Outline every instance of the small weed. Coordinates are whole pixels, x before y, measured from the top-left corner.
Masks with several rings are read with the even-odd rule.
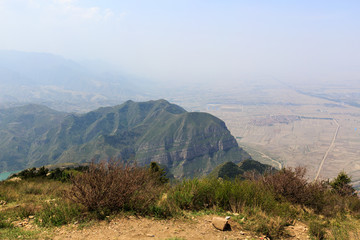
[[[36,211],[35,212],[35,207],[31,204],[23,206],[22,206],[15,209],[14,211],[17,216],[21,219],[23,219],[29,217],[30,215],[34,215]]]
[[[37,213],[36,215],[36,219],[35,220],[38,225],[44,227],[56,226],[60,226],[66,224],[79,220],[79,216],[83,215],[82,214],[81,208],[77,205],[75,204],[63,203],[57,202],[59,203],[51,204],[46,204],[43,209],[43,210]]]
[[[42,238],[39,236],[43,233],[39,231],[25,230],[24,230],[20,228],[10,228],[6,229],[0,229],[0,233],[1,239],[37,239]]]
[[[30,187],[25,189],[24,192],[25,194],[29,194],[38,195],[42,194],[42,189],[41,189],[38,187],[34,186],[30,186]]]
[[[164,206],[160,206],[154,205],[149,207],[148,214],[153,216],[158,219],[165,219],[171,217],[173,215],[170,210],[166,207]]]
[[[93,220],[89,220],[89,221],[80,222],[77,226],[77,229],[80,230],[86,228],[88,228],[94,226],[97,222]]]

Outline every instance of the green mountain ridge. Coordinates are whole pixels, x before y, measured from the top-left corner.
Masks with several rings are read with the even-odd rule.
[[[277,171],[276,169],[269,165],[260,163],[260,162],[250,159],[248,159],[236,164],[233,162],[229,161],[219,165],[215,168],[214,169],[209,175],[211,177],[219,178],[234,179],[238,177],[240,178],[244,178],[244,174],[247,172],[253,172],[257,174],[263,175],[266,171],[273,172]]]
[[[153,161],[157,162],[167,167],[176,178],[200,176],[210,173],[216,166],[226,161],[240,162],[251,157],[246,152],[239,148],[235,140],[226,127],[223,121],[207,113],[189,112],[178,106],[170,103],[165,100],[141,102],[128,101],[113,107],[104,107],[81,115],[60,113],[43,107],[38,106],[39,110],[34,111],[35,107],[31,105],[17,108],[11,111],[24,112],[22,124],[26,124],[25,130],[20,127],[27,137],[23,138],[19,135],[18,142],[2,141],[0,145],[1,153],[8,149],[8,154],[0,154],[0,172],[27,168],[28,167],[70,162],[82,163],[91,161],[93,159],[97,161],[112,157],[120,158],[124,161],[135,161],[140,165],[145,165]],[[1,139],[11,133],[5,129],[10,125],[16,121],[4,121],[4,119],[10,119],[14,118],[13,114],[2,114],[0,118]],[[27,146],[20,156],[15,146]],[[33,112],[34,117],[29,117],[26,113],[29,106]],[[36,135],[34,129],[39,129],[39,123],[42,127]],[[12,136],[17,134],[15,128]],[[31,119],[41,119],[35,122]],[[48,113],[50,117],[43,117]]]
[[[31,104],[20,107],[5,109],[0,109],[0,172],[18,170],[28,166],[24,163],[33,144],[40,139],[43,134],[60,123],[66,115],[65,113],[55,111],[47,107],[33,104]]]

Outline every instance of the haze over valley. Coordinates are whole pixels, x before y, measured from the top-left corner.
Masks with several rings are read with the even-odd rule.
[[[207,112],[223,120],[240,147],[250,154],[252,158],[277,168],[302,165],[308,168],[308,179],[323,179],[334,178],[342,169],[351,175],[354,185],[360,188],[360,34],[359,1],[304,1],[296,3],[277,1],[270,3],[259,1],[213,1],[205,3],[200,1],[128,1],[26,0],[0,0],[0,31],[2,35],[0,46],[0,110],[1,138],[9,140],[20,122],[15,119],[5,119],[6,111],[31,104],[50,107],[48,127],[59,124],[64,116],[82,116],[103,107],[115,107],[130,101],[141,102],[163,99],[182,108],[188,112]],[[17,139],[12,147],[21,149],[21,142]],[[17,155],[17,159],[24,157],[22,153]],[[8,146],[6,141],[2,140],[1,144]]]
[[[355,82],[348,86],[344,84],[291,85],[278,81],[269,79],[251,82],[241,81],[230,84],[179,83],[174,86],[169,86],[153,83],[111,71],[100,73],[79,63],[51,54],[2,51],[0,55],[2,60],[1,85],[1,107],[4,109],[29,103],[42,104],[62,112],[84,113],[102,106],[113,106],[128,100],[143,101],[162,98],[179,105],[191,112],[207,112],[224,120],[231,133],[236,139],[240,147],[244,148],[254,159],[277,168],[288,166],[294,167],[299,165],[307,167],[309,178],[327,179],[335,177],[341,168],[352,176],[355,185],[359,186],[360,176],[360,167],[358,159],[360,146],[360,119],[359,108],[360,104],[359,87]],[[23,69],[22,65],[29,66]]]

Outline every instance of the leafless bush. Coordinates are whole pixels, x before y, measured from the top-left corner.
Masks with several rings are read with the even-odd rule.
[[[108,162],[92,163],[87,171],[71,178],[72,185],[68,195],[70,199],[85,206],[89,211],[100,211],[104,210],[115,211],[126,209],[139,210],[147,208],[149,205],[157,200],[161,191],[160,190],[161,186],[157,183],[156,178],[148,169],[139,167],[134,164],[126,164],[112,160]]]
[[[272,175],[268,175],[264,176],[262,180],[265,185],[274,190],[276,194],[283,197],[292,203],[304,205],[313,208],[318,211],[321,211],[324,200],[325,195],[326,187],[323,183],[319,182],[310,182],[305,178],[306,172],[306,168],[300,167],[293,168],[285,168],[276,173]]]

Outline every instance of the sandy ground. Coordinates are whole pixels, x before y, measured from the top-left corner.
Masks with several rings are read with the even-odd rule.
[[[56,239],[180,239],[190,239],[194,240],[201,239],[212,240],[223,239],[268,239],[264,236],[258,236],[242,229],[239,224],[230,220],[229,222],[232,229],[231,231],[220,231],[214,228],[211,221],[214,216],[199,216],[192,219],[180,220],[156,220],[144,218],[128,217],[124,217],[119,219],[115,219],[108,222],[105,221],[99,224],[93,226],[80,229],[75,225],[65,226],[55,230],[53,237]],[[288,231],[292,237],[287,239],[309,239],[307,235],[307,228],[301,224],[297,224],[294,226],[290,226]]]

